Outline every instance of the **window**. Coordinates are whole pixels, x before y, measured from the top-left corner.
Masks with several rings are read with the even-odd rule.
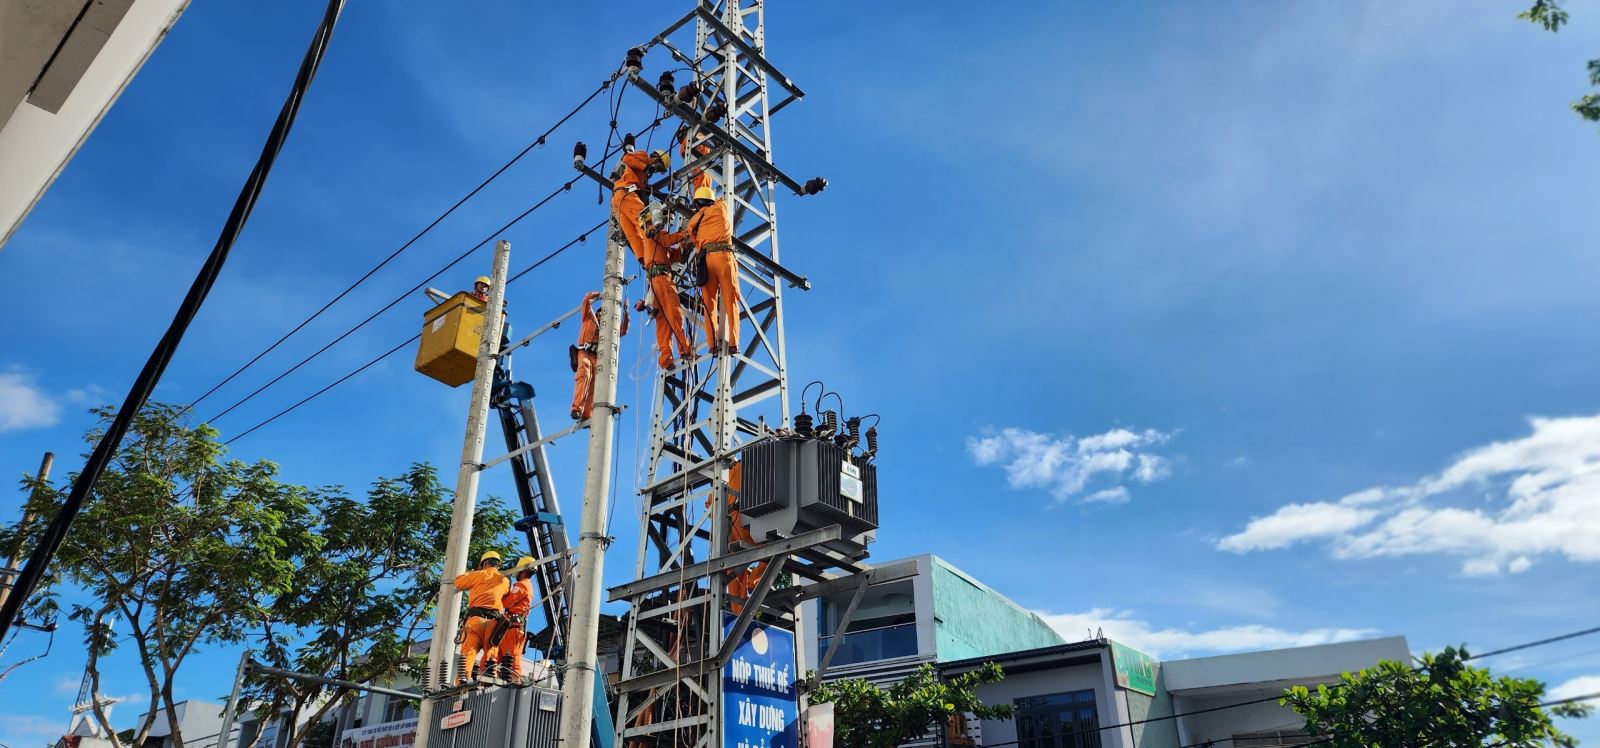
[[[1086,690],[1018,699],[1014,701],[1017,711],[1015,718],[1018,738],[1018,748],[1100,748],[1101,744],[1094,690]]]
[[[383,710],[383,722],[386,723],[415,718],[417,713],[413,702],[395,697],[389,697],[385,699]]]
[[[1234,734],[1231,741],[1234,748],[1282,748],[1290,746],[1300,746],[1312,740],[1315,736],[1303,730],[1295,729],[1291,730],[1276,730],[1250,733]]]
[[[853,592],[820,599],[818,606],[818,658],[823,657],[835,639],[839,640],[838,648],[830,663],[830,667],[917,655],[916,618],[911,579],[870,588],[865,594],[848,622],[842,622],[843,614],[849,606]]]

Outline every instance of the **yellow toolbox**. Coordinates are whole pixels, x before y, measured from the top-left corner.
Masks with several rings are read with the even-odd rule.
[[[466,292],[459,292],[426,313],[415,365],[415,370],[453,388],[473,380],[485,317],[485,303]]]

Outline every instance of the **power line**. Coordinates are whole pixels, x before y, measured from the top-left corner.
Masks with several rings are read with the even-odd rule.
[[[292,405],[223,442],[226,446],[261,428],[307,403],[392,355],[416,342],[421,337],[420,332],[401,343]],[[606,225],[608,219],[585,231],[577,237],[551,252],[507,280],[507,284],[518,279],[552,259],[574,245],[585,242],[590,234]]]
[[[1593,634],[1600,633],[1600,627],[1587,629],[1545,639],[1495,650],[1475,655],[1466,659],[1475,659],[1493,656],[1558,642]]]
[[[418,241],[534,149],[545,144],[547,138],[610,87],[616,78],[613,76],[600,84],[598,88],[564,116],[557,121],[519,152],[428,224],[411,238],[293,328],[237,369],[186,406],[185,410],[191,409],[237,377],[313,321]]]
[[[412,287],[395,298],[354,326],[247,395],[228,406],[207,421],[213,423],[263,392],[347,338],[453,267],[561,194],[570,190],[583,176],[580,174],[567,181],[526,210],[486,236],[479,242]],[[664,119],[659,117],[649,126],[649,131],[657,127]]]
[[[1283,695],[1278,695],[1166,715],[1101,726],[1094,728],[1095,732],[1175,719],[1188,716],[1209,713],[1265,703],[1278,701]],[[1516,645],[1478,655],[1469,655],[1462,658],[1463,661],[1472,660],[1513,651],[1522,650],[1592,634],[1600,633],[1600,626]],[[977,748],[1000,748],[1004,746],[1019,745],[1022,741],[1018,740],[1003,743],[983,744]],[[1600,698],[1600,693],[1551,703],[1565,703],[1593,698]],[[1329,688],[1344,688],[1344,682],[1329,684]]]

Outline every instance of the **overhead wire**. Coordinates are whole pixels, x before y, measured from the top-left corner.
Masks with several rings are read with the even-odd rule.
[[[523,220],[561,194],[570,190],[584,176],[579,174],[563,183],[549,194],[431,274],[337,337],[242,398],[232,403],[207,421],[213,423],[276,384],[385,313],[492,241],[502,233]],[[648,128],[658,127],[662,119],[658,117]]]
[[[420,332],[401,343],[292,405],[277,412],[266,419],[237,434],[222,443],[226,446],[275,421],[362,372],[386,358],[414,343],[420,339]],[[575,245],[587,241],[587,237],[606,223],[601,222],[506,280],[508,285]]]
[[[190,410],[223,387],[303,329],[422,238],[533,150],[544,145],[548,137],[585,108],[610,87],[617,77],[613,76],[604,81],[575,107],[549,127],[530,143],[400,246],[311,314],[244,364],[189,403],[183,410]]]

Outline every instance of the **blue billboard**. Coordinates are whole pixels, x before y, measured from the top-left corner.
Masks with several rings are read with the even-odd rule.
[[[723,668],[723,710],[724,748],[799,748],[799,721],[796,686],[796,652],[793,632],[754,621]],[[730,632],[735,617],[725,614],[724,636]]]

